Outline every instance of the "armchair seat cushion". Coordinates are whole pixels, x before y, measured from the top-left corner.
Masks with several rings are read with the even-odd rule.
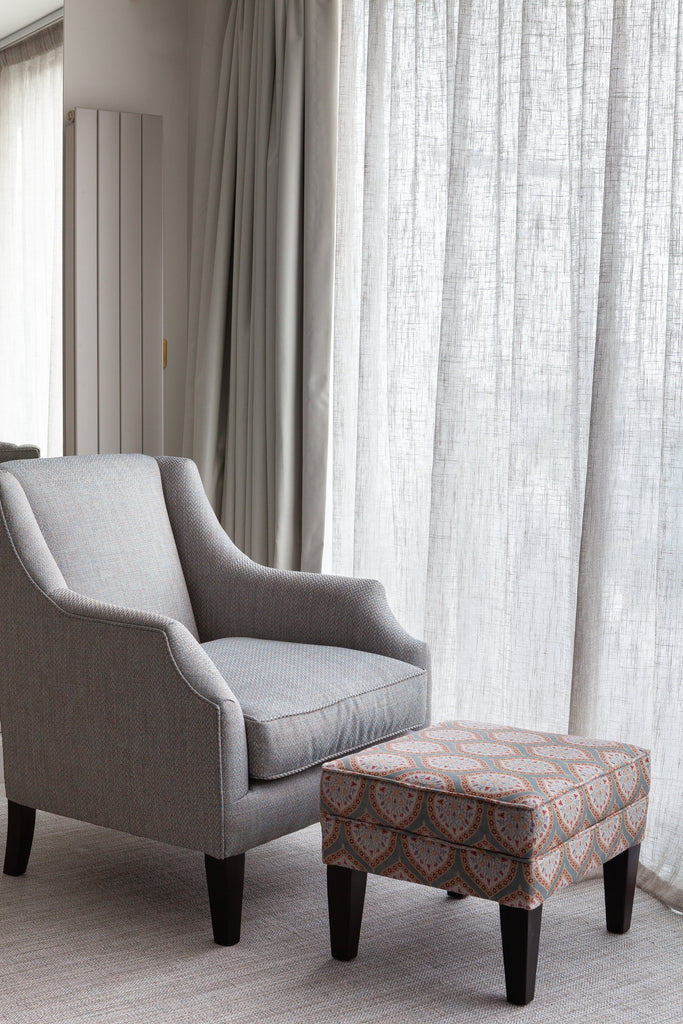
[[[250,777],[263,781],[280,778],[422,725],[426,718],[428,674],[413,665],[376,654],[342,648],[238,637],[213,640],[202,645],[241,704],[246,728]]]

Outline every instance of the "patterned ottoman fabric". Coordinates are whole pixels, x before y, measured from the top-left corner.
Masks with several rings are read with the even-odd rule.
[[[645,827],[650,777],[648,752],[632,745],[469,722],[444,722],[325,764],[321,781],[321,814],[324,862],[491,899],[505,905],[532,909],[553,893],[641,841]]]

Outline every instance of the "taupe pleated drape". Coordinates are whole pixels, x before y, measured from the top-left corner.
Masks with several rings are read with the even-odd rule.
[[[208,7],[195,131],[188,362],[184,451],[198,463],[207,492],[228,533],[243,550],[258,561],[278,567],[320,569],[324,528],[333,283],[339,23],[338,0],[233,0]]]

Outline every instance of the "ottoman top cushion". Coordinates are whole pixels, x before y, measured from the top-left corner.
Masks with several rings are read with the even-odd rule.
[[[463,721],[448,721],[419,730],[325,764],[321,782],[321,811],[329,815],[360,821],[530,860],[560,845],[578,833],[612,817],[641,800],[645,814],[650,776],[648,751],[628,744]]]

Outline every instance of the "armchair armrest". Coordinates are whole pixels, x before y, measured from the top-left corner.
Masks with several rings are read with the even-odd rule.
[[[215,707],[220,707],[225,703],[235,705],[241,715],[239,703],[229,686],[187,628],[176,620],[162,615],[114,605],[99,601],[65,587],[50,592],[49,599],[59,610],[72,619],[97,627],[118,626],[118,632],[102,629],[99,646],[104,658],[108,653],[118,661],[121,656],[121,649],[134,636],[141,642],[141,657],[156,660],[155,672],[163,670],[160,687],[149,691],[153,702],[157,704],[188,690],[198,698]],[[148,689],[147,677],[141,676],[140,688]],[[75,628],[73,623],[63,622],[63,630],[68,631]],[[163,644],[157,643],[163,636]]]
[[[429,653],[427,645],[413,638],[397,621],[389,607],[383,585],[376,580],[270,569],[249,561],[233,567],[213,593],[214,614],[218,628],[230,623],[232,635],[256,636],[293,642],[337,646],[377,653],[429,669]]]
[[[163,456],[158,459],[169,514],[190,594],[200,635],[203,642],[228,636],[249,636],[303,643],[337,646],[379,653],[429,670],[429,650],[426,644],[413,638],[396,620],[388,605],[383,585],[375,580],[272,569],[253,562],[234,545],[220,525],[205,494],[197,468],[190,460]]]
[[[194,462],[182,458],[162,457],[158,459],[167,507],[202,642],[234,635],[347,648],[385,655],[426,670],[428,681],[427,722],[431,714],[430,655],[428,645],[412,637],[395,618],[388,605],[383,585],[374,580],[271,569],[253,562],[232,543],[213,512]]]
[[[222,857],[225,809],[248,791],[247,749],[242,711],[230,689],[187,629],[172,619],[103,604],[66,589],[53,592],[40,609],[36,632],[15,660],[14,681],[21,693],[21,707],[3,717],[3,737],[6,748],[8,796],[21,803]]]

